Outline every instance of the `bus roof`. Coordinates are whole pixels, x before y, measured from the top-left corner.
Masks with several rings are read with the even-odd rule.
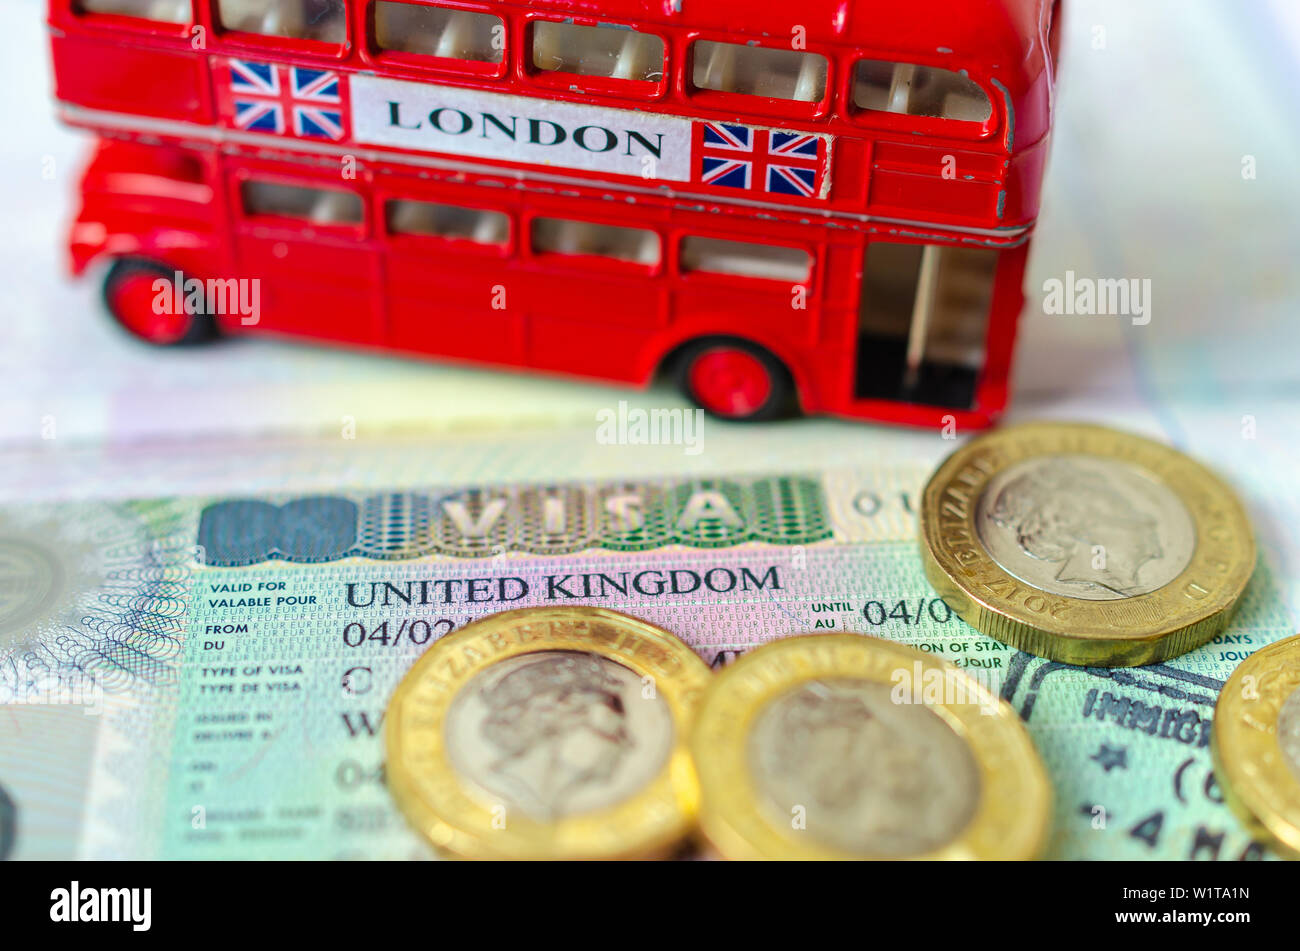
[[[747,35],[788,38],[796,25],[805,27],[807,41],[865,47],[904,56],[953,56],[954,67],[1000,78],[1014,93],[1039,76],[1044,56],[1041,33],[1046,8],[1055,0],[801,0],[796,4],[778,0],[530,0],[529,7],[572,15],[626,22],[674,23],[707,30],[734,31],[740,26]]]

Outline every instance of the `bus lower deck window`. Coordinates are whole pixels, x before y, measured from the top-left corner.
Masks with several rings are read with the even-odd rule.
[[[816,53],[697,40],[692,49],[693,62],[692,81],[694,88],[803,102],[820,102],[826,91],[828,65],[825,57]]]
[[[465,240],[488,245],[505,245],[509,232],[509,218],[505,213],[430,202],[409,200],[392,200],[386,203],[386,219],[389,232],[393,234],[408,234]]]
[[[348,191],[257,181],[245,181],[241,187],[241,197],[245,213],[250,216],[270,216],[296,218],[322,225],[353,225],[361,223],[363,210],[360,196]]]
[[[656,266],[660,259],[659,239],[654,231],[556,218],[535,218],[531,226],[531,242],[536,252],[569,255],[594,255],[649,266]]]
[[[756,278],[764,278],[794,283],[807,281],[811,268],[811,256],[802,249],[780,246],[755,244],[721,239],[692,236],[682,239],[680,268],[684,272],[702,272]]]
[[[545,71],[555,71],[608,78],[655,82],[662,81],[664,69],[664,44],[660,37],[617,26],[582,26],[569,23],[538,21],[533,24],[532,45],[532,62],[535,68]]]
[[[974,122],[986,122],[992,116],[993,108],[990,99],[979,85],[960,73],[938,68],[880,61],[863,60],[857,63],[854,73],[853,100],[855,107],[861,110]]]
[[[158,22],[181,24],[191,22],[191,7],[190,0],[75,0],[73,7],[74,11],[81,14],[106,14],[138,18]]]
[[[346,41],[346,12],[343,0],[216,0],[216,17],[220,26],[227,30],[340,44]]]
[[[500,63],[504,55],[505,39],[505,25],[499,17],[484,13],[418,5],[394,0],[378,0],[373,7],[374,40],[380,49],[443,58],[493,63]]]

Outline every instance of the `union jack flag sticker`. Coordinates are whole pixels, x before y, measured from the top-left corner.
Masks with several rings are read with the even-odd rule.
[[[234,129],[300,138],[339,141],[347,137],[346,79],[334,71],[230,59],[228,95],[223,111],[230,126]]]
[[[800,198],[822,198],[829,154],[828,138],[824,136],[779,130],[758,129],[736,124],[706,122],[696,124],[694,169],[696,182],[703,185]]]

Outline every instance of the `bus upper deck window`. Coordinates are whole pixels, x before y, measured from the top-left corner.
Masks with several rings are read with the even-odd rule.
[[[430,202],[409,200],[391,200],[385,206],[388,231],[393,234],[406,234],[466,240],[481,244],[505,245],[509,234],[509,218],[505,213]]]
[[[865,60],[856,64],[853,85],[853,102],[857,109],[916,116],[985,123],[993,114],[992,102],[982,88],[968,77],[953,71],[933,67]]]
[[[181,24],[191,22],[191,0],[76,0],[74,7],[75,12],[87,14],[106,14],[138,18],[159,22]]]
[[[505,27],[501,18],[488,14],[440,7],[420,6],[395,0],[379,0],[373,8],[375,42],[379,49],[444,58],[492,63],[502,62],[505,43]]]
[[[664,73],[664,43],[660,37],[617,25],[583,26],[567,23],[540,21],[533,24],[532,43],[532,64],[538,70],[562,72],[600,77],[660,83]]]
[[[310,187],[258,181],[244,181],[241,187],[241,197],[245,213],[250,216],[269,216],[295,218],[321,225],[356,225],[362,222],[362,201],[358,194],[338,189]]]
[[[216,0],[216,18],[222,29],[273,36],[310,40],[341,45],[346,39],[346,12],[343,0]]]
[[[807,281],[811,269],[811,257],[802,249],[783,246],[767,245],[695,236],[682,239],[680,265],[682,272],[698,272],[777,280],[796,283]]]
[[[568,255],[591,255],[610,258],[652,267],[658,264],[660,257],[659,239],[654,231],[555,218],[537,218],[532,222],[531,237],[534,250],[538,252]]]
[[[821,102],[826,92],[828,64],[825,57],[815,53],[699,40],[693,47],[692,84],[698,89],[734,93],[803,102]]]

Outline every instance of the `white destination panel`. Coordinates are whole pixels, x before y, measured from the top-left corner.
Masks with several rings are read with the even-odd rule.
[[[688,119],[626,110],[357,75],[350,80],[354,139],[360,143],[673,181],[691,180],[692,121]]]

